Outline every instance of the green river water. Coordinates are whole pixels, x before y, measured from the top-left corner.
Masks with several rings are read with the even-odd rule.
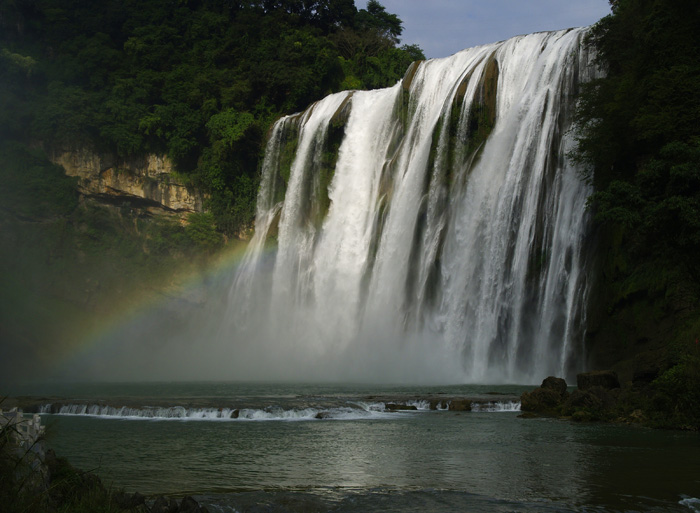
[[[560,512],[696,512],[700,510],[700,441],[697,433],[657,431],[636,426],[576,423],[549,418],[523,419],[512,401],[525,387],[498,386],[412,387],[211,383],[74,385],[33,388],[29,393],[47,397],[42,418],[47,427],[49,445],[79,468],[95,470],[107,484],[146,494],[192,494],[212,511],[327,511],[350,512],[371,511]],[[425,397],[470,397],[485,404],[477,411],[430,410]],[[417,406],[413,411],[387,412],[389,403]]]

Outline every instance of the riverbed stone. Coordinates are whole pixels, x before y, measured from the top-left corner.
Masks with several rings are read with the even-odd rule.
[[[438,409],[442,410],[447,408],[447,403],[442,399],[431,399],[429,403],[430,410],[438,410]]]
[[[145,497],[137,491],[133,494],[129,494],[123,491],[119,491],[112,495],[112,499],[114,503],[119,509],[128,510],[134,510],[141,506],[145,504]]]
[[[467,399],[452,399],[449,404],[448,411],[471,411],[472,407],[472,401]]]
[[[167,498],[163,496],[158,496],[151,507],[151,513],[178,513],[178,505],[176,501],[172,498]]]
[[[384,408],[388,411],[414,411],[418,408],[414,405],[410,405],[394,403],[387,403]]]
[[[190,496],[185,496],[182,500],[178,509],[178,513],[205,513],[207,512],[206,508],[200,507],[197,501]]]

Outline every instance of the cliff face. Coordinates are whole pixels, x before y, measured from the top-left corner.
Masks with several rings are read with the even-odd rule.
[[[128,203],[133,207],[145,210],[150,214],[184,214],[203,211],[203,194],[195,188],[178,183],[173,173],[173,165],[167,156],[149,155],[142,157],[127,159],[119,159],[113,156],[100,154],[88,148],[58,149],[50,152],[51,160],[65,169],[67,175],[78,177],[78,188],[81,194],[99,201],[112,204],[123,204]]]

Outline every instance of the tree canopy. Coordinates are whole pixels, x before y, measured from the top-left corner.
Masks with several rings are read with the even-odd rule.
[[[606,76],[589,84],[583,92],[578,117],[580,132],[578,157],[590,165],[596,191],[591,201],[599,221],[622,228],[630,257],[639,263],[653,257],[678,270],[700,289],[700,39],[700,4],[691,0],[613,0],[611,15],[601,20],[594,28],[592,39],[599,53],[599,63],[606,72]]]
[[[659,425],[697,429],[700,425],[700,348],[697,341],[700,330],[700,132],[700,3],[692,0],[611,0],[612,14],[595,25],[591,39],[606,76],[585,86],[578,111],[579,140],[578,159],[588,164],[595,191],[589,202],[601,228],[602,242],[598,256],[601,263],[596,307],[604,312],[602,325],[591,327],[592,353],[612,355],[607,360],[616,364],[627,357],[638,381],[653,378],[639,406]]]
[[[156,0],[144,2],[135,0],[35,0],[30,2],[6,1],[0,8],[0,138],[74,147],[85,143],[124,156],[155,152],[169,155],[186,178],[209,193],[209,207],[220,230],[233,235],[252,222],[258,179],[258,164],[268,127],[278,116],[298,111],[326,95],[343,89],[385,87],[399,80],[412,60],[425,58],[417,46],[397,47],[402,29],[401,20],[375,0],[359,11],[352,0]]]

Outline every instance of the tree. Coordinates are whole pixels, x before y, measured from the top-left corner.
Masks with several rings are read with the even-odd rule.
[[[590,200],[598,219],[604,223],[623,227],[627,248],[637,261],[658,257],[664,265],[682,268],[700,289],[698,261],[700,223],[694,221],[700,214],[700,163],[698,157],[700,147],[700,69],[700,5],[686,0],[620,0],[612,3],[613,14],[603,19],[594,27],[591,41],[599,51],[599,63],[607,72],[606,76],[587,85],[583,91],[578,112],[579,141],[578,158],[590,166],[596,191]]]

